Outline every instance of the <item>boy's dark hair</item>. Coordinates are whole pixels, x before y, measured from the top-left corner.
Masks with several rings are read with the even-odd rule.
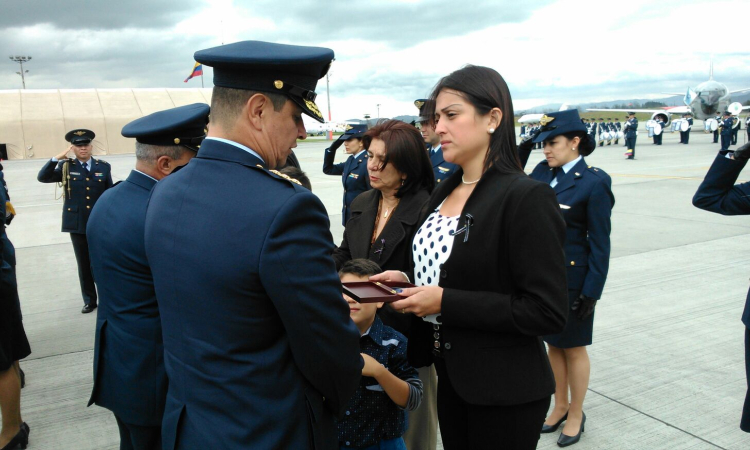
[[[340,277],[342,277],[347,274],[355,275],[361,277],[368,277],[384,272],[379,265],[371,260],[361,258],[359,259],[355,259],[345,262],[338,273]]]
[[[311,183],[305,172],[298,168],[293,166],[287,166],[282,168],[279,172],[299,181],[301,185],[311,191],[312,191]]]

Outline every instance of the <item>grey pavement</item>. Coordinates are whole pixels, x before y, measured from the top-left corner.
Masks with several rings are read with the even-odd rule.
[[[750,274],[750,218],[720,216],[695,209],[689,202],[720,146],[700,131],[692,133],[690,146],[678,145],[678,135],[667,134],[661,147],[652,146],[645,134],[639,135],[635,161],[625,161],[622,146],[603,146],[587,159],[591,165],[603,168],[612,176],[616,203],[613,214],[613,252],[607,285],[596,312],[594,343],[589,349],[592,365],[590,389],[585,404],[588,426],[576,449],[750,449],[750,437],[737,428],[745,389],[742,312]],[[17,250],[19,287],[26,329],[34,353],[21,364],[27,375],[27,386],[22,393],[22,414],[32,429],[29,449],[119,449],[116,423],[109,412],[97,407],[86,408],[91,388],[95,314],[80,315],[81,300],[73,252],[68,235],[60,232],[61,201],[58,188],[35,181],[44,160],[3,161],[12,199],[19,214],[7,231]],[[337,242],[341,240],[341,180],[321,173],[324,140],[301,142],[296,153],[330,215],[332,235]],[[125,178],[134,165],[134,155],[102,156],[112,164],[115,179]],[[540,437],[539,449],[556,448],[557,433]],[[542,159],[540,150],[533,153],[528,169]],[[744,171],[740,179],[750,180],[750,170]]]

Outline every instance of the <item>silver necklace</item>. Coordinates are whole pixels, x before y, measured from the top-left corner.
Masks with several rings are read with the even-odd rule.
[[[480,181],[481,177],[478,179],[474,181],[468,181],[470,182],[465,181],[463,174],[462,177],[462,183],[468,185],[479,183],[477,182]]]

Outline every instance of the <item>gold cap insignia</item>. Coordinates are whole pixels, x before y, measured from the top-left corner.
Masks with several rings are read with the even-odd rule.
[[[180,140],[179,138],[175,138],[174,141],[175,144],[180,144]]]
[[[420,101],[418,100],[414,102],[414,103],[417,108],[421,110],[425,103],[424,101]]]
[[[86,132],[81,130],[77,131],[72,134],[78,135],[76,136],[81,136],[86,134]]]
[[[543,115],[539,122],[543,126],[545,126],[554,120],[555,120],[555,117],[551,117],[544,115]]]
[[[345,129],[345,131],[347,131],[352,129],[354,128],[350,125],[347,125]]]
[[[274,81],[274,85],[276,88],[277,89],[282,89],[284,85],[283,81],[279,80],[275,80],[277,81]]]
[[[310,100],[304,99],[306,105],[309,110],[314,113],[317,117],[322,118],[324,118],[323,117],[316,104]]]

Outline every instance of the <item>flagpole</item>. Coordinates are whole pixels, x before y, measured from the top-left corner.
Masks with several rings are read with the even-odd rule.
[[[202,88],[204,88],[204,84],[203,73],[201,73],[201,78]]]

